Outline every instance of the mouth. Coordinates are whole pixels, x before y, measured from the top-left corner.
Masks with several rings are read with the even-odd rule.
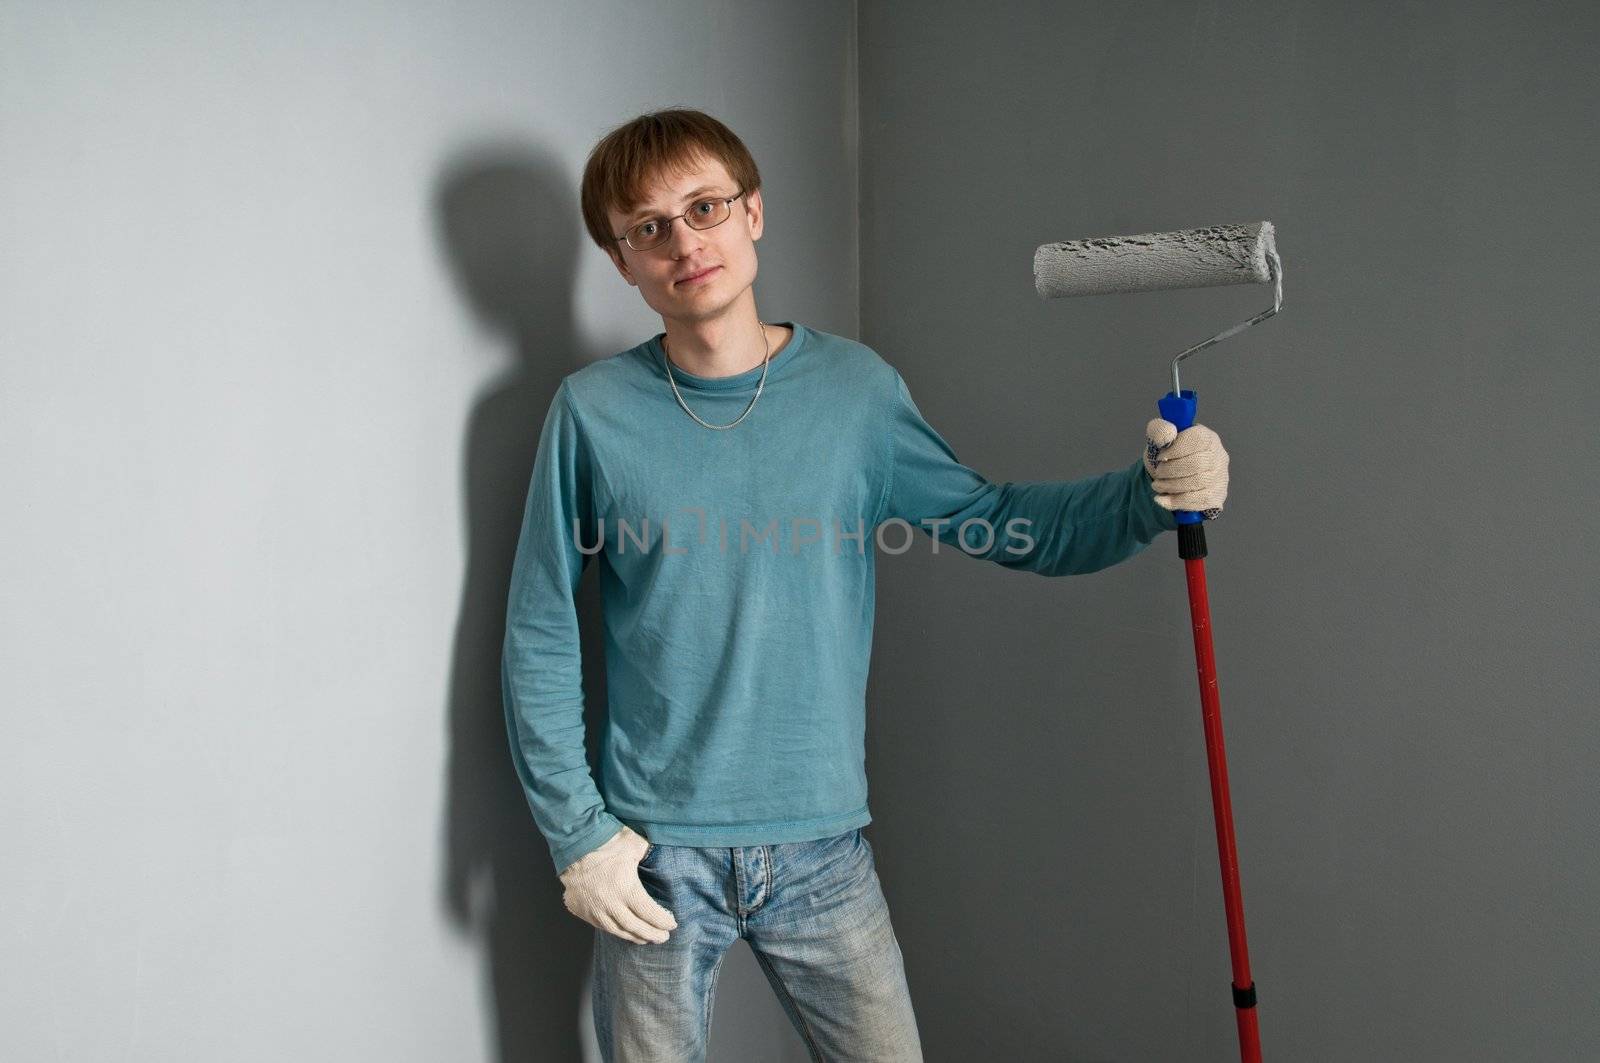
[[[696,286],[705,283],[722,267],[712,266],[698,273],[674,282],[674,286]]]

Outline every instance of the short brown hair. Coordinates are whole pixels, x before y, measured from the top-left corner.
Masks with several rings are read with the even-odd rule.
[[[709,156],[722,162],[739,189],[747,193],[760,189],[760,177],[755,161],[742,141],[725,124],[699,110],[673,108],[642,114],[607,133],[590,152],[581,181],[581,211],[589,236],[604,250],[618,249],[615,235],[610,230],[609,209],[630,214],[643,201],[645,184],[667,173],[684,173]]]

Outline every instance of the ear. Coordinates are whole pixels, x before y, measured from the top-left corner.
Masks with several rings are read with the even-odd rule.
[[[612,245],[605,250],[623,278],[632,286],[638,286],[620,251],[616,245]]]
[[[759,240],[764,230],[764,210],[759,189],[746,194],[744,198],[746,205],[747,223],[749,224],[752,241]]]

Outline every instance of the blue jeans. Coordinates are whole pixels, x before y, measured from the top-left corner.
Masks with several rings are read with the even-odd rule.
[[[645,891],[673,914],[678,924],[666,942],[638,944],[596,929],[592,1005],[598,1043],[605,1063],[698,1063],[705,1059],[717,975],[724,956],[737,938],[745,939],[813,1059],[827,1062],[920,1063],[922,1054],[899,945],[894,935],[870,844],[859,828],[826,839],[758,846],[709,848],[651,844],[638,865]]]

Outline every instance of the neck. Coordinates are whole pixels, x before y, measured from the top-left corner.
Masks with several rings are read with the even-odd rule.
[[[665,350],[673,367],[694,375],[709,378],[733,376],[761,366],[767,359],[773,342],[768,335],[776,329],[762,328],[752,302],[740,311],[709,320],[686,322],[665,318]]]

